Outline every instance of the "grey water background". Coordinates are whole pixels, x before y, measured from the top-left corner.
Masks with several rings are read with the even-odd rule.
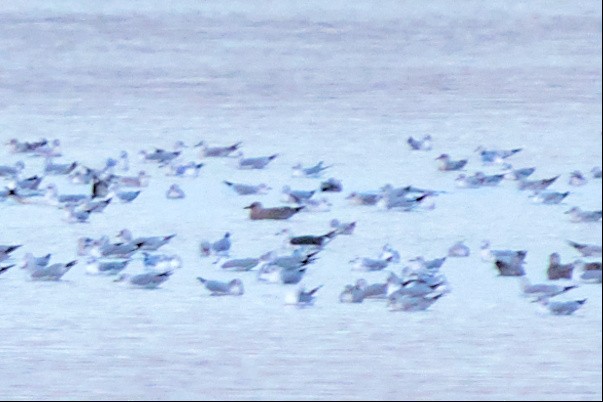
[[[441,152],[467,158],[477,170],[476,145],[525,148],[513,161],[517,166],[536,166],[540,178],[601,165],[601,6],[599,2],[429,1],[177,2],[23,2],[0,1],[0,139],[61,138],[65,157],[98,166],[107,156],[170,145],[177,139],[223,144],[241,140],[250,155],[281,153],[268,171],[236,172],[229,161],[209,162],[204,176],[186,185],[187,199],[177,208],[162,196],[169,182],[158,169],[136,206],[116,206],[88,225],[66,225],[53,210],[0,204],[0,244],[17,242],[36,254],[52,252],[58,260],[73,259],[77,237],[114,234],[125,225],[142,234],[179,233],[170,250],[181,254],[186,264],[159,291],[147,292],[120,287],[105,278],[92,278],[76,267],[61,283],[34,283],[12,270],[0,278],[3,303],[0,329],[0,399],[420,399],[601,400],[601,286],[583,285],[574,296],[589,298],[583,310],[571,317],[551,317],[521,298],[514,278],[498,278],[490,265],[481,262],[475,251],[484,237],[503,248],[528,248],[528,273],[535,280],[543,280],[548,253],[561,250],[564,260],[576,257],[564,242],[566,238],[601,244],[601,223],[578,225],[566,222],[562,206],[533,206],[513,186],[471,193],[453,189],[451,176],[436,171],[433,159]],[[233,232],[233,253],[245,258],[276,246],[271,236],[281,224],[249,222],[241,208],[247,203],[221,187],[223,179],[291,185],[290,166],[299,161],[309,164],[321,159],[335,164],[330,174],[343,180],[346,191],[375,189],[386,182],[444,188],[451,194],[438,200],[433,213],[405,214],[356,208],[335,197],[332,213],[299,215],[289,224],[299,233],[322,231],[331,217],[359,220],[359,229],[351,239],[336,239],[307,275],[308,286],[324,283],[315,308],[300,310],[283,307],[284,288],[257,283],[253,275],[244,277],[247,293],[241,298],[210,298],[195,281],[195,276],[231,277],[197,255],[198,240]],[[463,237],[475,253],[467,260],[448,261],[445,270],[454,290],[424,314],[390,314],[380,302],[349,306],[337,303],[337,293],[358,276],[381,281],[379,274],[353,274],[347,261],[354,256],[375,254],[386,241],[396,245],[406,259],[422,254],[434,259]],[[601,184],[592,182],[572,194],[571,203],[590,209],[601,209]],[[433,153],[410,153],[404,140],[429,133],[435,138]],[[18,157],[2,150],[0,162],[14,162]],[[279,198],[272,193],[261,201],[275,205]],[[41,162],[25,160],[32,174]],[[312,187],[316,182],[297,181],[295,187]]]

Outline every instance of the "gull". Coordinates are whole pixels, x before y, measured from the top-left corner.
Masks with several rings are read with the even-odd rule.
[[[32,152],[37,148],[47,145],[48,141],[44,138],[43,138],[38,141],[33,142],[23,141],[22,142],[15,138],[12,138],[5,144],[9,146],[10,153],[28,153]]]
[[[283,234],[287,236],[286,242],[291,245],[302,245],[322,247],[335,238],[337,234],[336,230],[331,231],[323,235],[309,235],[293,236],[289,229],[283,229],[276,234]]]
[[[344,289],[339,296],[339,301],[342,303],[362,303],[364,299],[364,292],[361,288],[356,285],[346,285]]]
[[[494,262],[496,267],[499,272],[500,276],[525,276],[525,270],[523,266],[524,261],[523,260],[524,254],[519,254],[512,257],[504,257],[506,258],[498,257]]]
[[[14,164],[14,166],[0,165],[0,177],[5,177],[14,178],[18,176],[25,167],[25,166],[24,162],[20,161],[19,161]]]
[[[150,176],[149,176],[145,170],[140,170],[137,175],[133,176],[115,176],[115,181],[118,185],[126,187],[133,187],[137,188],[144,187],[148,186]]]
[[[211,248],[213,252],[217,255],[221,255],[228,256],[229,251],[231,246],[230,233],[226,232],[223,237],[212,244]]]
[[[480,250],[481,257],[483,261],[488,262],[493,261],[498,258],[503,259],[511,259],[515,257],[519,256],[523,259],[528,252],[524,250],[492,250],[490,247],[490,242],[487,240],[483,240],[480,247],[481,251]]]
[[[588,299],[575,300],[569,301],[550,301],[549,297],[544,296],[537,299],[533,302],[538,302],[554,315],[570,315],[583,306]]]
[[[341,222],[337,219],[332,219],[330,222],[330,227],[335,229],[337,235],[349,235],[353,234],[353,232],[356,226],[356,221],[350,222]]]
[[[413,138],[411,135],[407,140],[408,145],[410,146],[412,150],[419,150],[428,151],[432,149],[432,145],[431,143],[432,137],[429,135],[425,135],[421,140]]]
[[[65,215],[67,222],[72,223],[87,223],[89,219],[91,213],[90,209],[76,209],[77,206],[74,204],[66,204],[62,207],[67,211]]]
[[[598,245],[582,243],[578,243],[570,240],[567,240],[568,244],[581,253],[583,257],[594,256],[602,256],[602,247]]]
[[[363,298],[377,299],[381,299],[385,298],[387,294],[388,284],[387,282],[383,283],[377,283],[369,284],[365,279],[361,278],[356,281],[355,286],[363,292]]]
[[[474,177],[479,181],[482,186],[495,186],[499,184],[504,178],[504,174],[486,175],[483,172],[479,171],[477,172],[476,172]]]
[[[129,155],[127,151],[123,150],[122,150],[119,155],[118,163],[118,167],[121,171],[125,172],[129,171]]]
[[[582,210],[578,207],[574,207],[564,213],[569,214],[571,222],[596,222],[602,219],[602,210],[594,211],[588,211]]]
[[[121,260],[104,260],[102,261],[96,258],[91,256],[86,261],[86,273],[93,275],[97,274],[110,275],[115,275],[125,269],[130,261],[129,259]]]
[[[518,190],[528,190],[539,191],[544,190],[557,180],[561,176],[557,176],[546,179],[536,180],[530,180],[522,179],[518,180]]]
[[[200,163],[191,162],[184,164],[177,164],[172,160],[169,165],[169,171],[166,175],[183,177],[185,176],[194,177],[198,177],[201,169],[206,164]]]
[[[586,270],[581,274],[580,278],[583,282],[590,283],[601,283],[602,281],[602,271],[600,270]]]
[[[508,150],[488,150],[480,146],[476,150],[476,152],[480,152],[480,156],[483,164],[503,163],[504,159],[505,159],[521,151],[523,148],[519,148]]]
[[[168,151],[163,149],[157,148],[152,152],[148,152],[144,150],[139,151],[140,158],[145,161],[151,161],[158,162],[160,166],[164,166],[173,160],[179,157],[183,149],[188,147],[181,141],[176,141],[174,145],[174,151]]]
[[[30,151],[33,156],[48,157],[57,157],[62,156],[61,149],[61,144],[59,139],[55,139],[49,144],[46,140],[45,143],[35,147]]]
[[[253,185],[240,183],[236,183],[228,181],[223,181],[226,185],[233,189],[238,195],[243,195],[266,194],[271,188],[267,185],[262,183],[258,185]]]
[[[582,186],[586,184],[587,180],[581,172],[577,170],[570,172],[570,177],[568,183],[573,186]]]
[[[391,295],[388,299],[388,303],[387,304],[391,311],[404,311],[408,312],[423,311],[428,308],[443,296],[445,295],[445,293],[437,292],[430,293],[422,296],[414,296],[396,292]]]
[[[47,281],[57,281],[75,265],[77,264],[77,260],[74,260],[67,263],[57,263],[50,265],[44,266],[28,263],[25,268],[29,271],[30,276],[32,280]]]
[[[334,165],[323,166],[324,161],[320,161],[315,165],[310,167],[304,168],[301,163],[299,163],[293,166],[293,177],[302,177],[315,178],[319,177],[322,172],[327,169]]]
[[[308,199],[301,202],[301,206],[304,207],[303,212],[329,212],[333,204],[327,199],[327,198],[323,197],[319,199]]]
[[[419,196],[414,198],[400,197],[393,197],[386,193],[377,203],[379,207],[387,210],[391,209],[395,209],[405,211],[411,211],[415,209],[424,203],[427,205],[424,209],[433,209],[433,204],[429,204],[426,202],[430,196],[429,194],[423,194]]]
[[[298,203],[302,203],[308,200],[315,194],[315,190],[306,191],[302,190],[292,190],[289,185],[284,185],[281,192],[285,195],[283,201],[288,202]]]
[[[143,243],[134,243],[130,242],[124,243],[109,243],[109,239],[104,235],[100,240],[93,242],[94,243],[90,248],[90,255],[94,256],[98,258],[102,257],[115,258],[130,258],[135,252],[139,250]]]
[[[600,167],[593,167],[590,172],[591,172],[592,177],[595,179],[601,179],[602,177],[602,171]]]
[[[278,156],[278,154],[274,154],[269,156],[256,157],[252,157],[244,158],[242,152],[239,158],[238,165],[239,169],[261,169],[265,168],[268,164]]]
[[[41,176],[35,175],[33,176],[19,180],[15,183],[15,188],[21,189],[36,190],[37,190],[39,186],[43,179],[43,177]]]
[[[469,247],[465,245],[463,241],[458,241],[449,248],[448,252],[448,256],[453,257],[467,257],[470,255],[470,251]]]
[[[111,202],[112,198],[106,198],[108,199],[100,200],[89,200],[84,202],[81,206],[83,209],[88,210],[93,213],[99,213],[103,211]]]
[[[256,201],[243,209],[250,209],[250,220],[261,220],[265,219],[282,220],[287,219],[299,212],[306,206],[292,207],[285,206],[283,207],[263,208],[262,203]]]
[[[227,295],[231,295],[238,296],[243,295],[244,291],[243,282],[239,279],[234,279],[228,282],[224,282],[215,280],[208,280],[201,277],[196,278],[210,291],[212,296]]]
[[[13,265],[0,266],[0,274],[2,274],[9,270],[11,268],[15,266],[15,264],[11,264]]]
[[[442,154],[435,159],[435,160],[439,161],[439,165],[438,169],[441,171],[452,171],[461,170],[467,163],[467,159],[455,161],[451,160],[449,154]]]
[[[320,191],[323,192],[341,192],[343,188],[341,181],[334,178],[329,178],[329,179],[325,181],[320,184]]]
[[[289,305],[296,305],[300,307],[310,306],[314,304],[316,298],[315,293],[323,286],[321,285],[315,288],[314,288],[309,291],[306,291],[304,286],[300,286],[292,292],[288,293],[285,298],[285,303]]]
[[[244,271],[248,271],[254,268],[263,262],[267,262],[272,254],[268,253],[263,255],[258,258],[245,258],[231,259],[224,262],[221,266],[222,269],[227,269],[240,272]]]
[[[456,187],[461,188],[480,188],[482,185],[482,181],[475,176],[469,176],[465,174],[459,174],[455,180],[455,183]]]
[[[75,162],[63,164],[52,163],[52,157],[48,157],[45,159],[44,170],[44,174],[59,175],[66,175],[70,173],[77,167],[78,163],[74,161]]]
[[[549,265],[547,271],[547,276],[549,280],[564,279],[572,279],[572,274],[576,264],[575,263],[563,264],[561,262],[560,255],[557,253],[552,253],[549,258]]]
[[[118,239],[125,243],[130,243],[139,244],[139,250],[150,251],[154,251],[166,244],[172,239],[176,236],[176,234],[172,234],[164,236],[148,236],[138,237],[134,238],[130,230],[124,227],[118,234]]]
[[[376,205],[379,200],[383,197],[381,194],[361,192],[352,192],[346,197],[352,204],[361,205]]]
[[[111,198],[115,198],[119,199],[122,203],[129,203],[131,202],[139,196],[141,192],[141,190],[129,191],[116,189],[112,191],[107,195],[107,196]]]
[[[0,253],[7,254],[7,255],[21,247],[23,246],[21,245],[0,245]]]
[[[181,189],[179,185],[174,183],[170,186],[166,192],[166,198],[171,199],[181,199],[185,198],[185,194],[183,190]]]
[[[238,142],[232,145],[228,146],[217,146],[209,147],[203,140],[197,144],[193,147],[202,147],[200,153],[201,157],[227,157],[233,152],[238,150],[242,142]]]
[[[363,258],[357,257],[349,261],[349,262],[353,264],[353,269],[363,271],[375,271],[382,270],[388,266],[391,261],[392,263],[393,256],[390,256],[384,259]]]
[[[168,280],[171,275],[172,275],[172,271],[167,271],[163,272],[150,272],[134,275],[125,274],[121,274],[114,282],[120,282],[127,281],[131,286],[143,288],[148,289],[154,289],[159,287],[163,283]]]
[[[577,285],[573,285],[563,286],[551,284],[531,284],[528,278],[524,275],[519,278],[520,287],[523,295],[525,296],[546,297],[552,297],[566,292],[577,287]]]
[[[514,169],[511,164],[505,163],[503,166],[503,172],[505,179],[514,180],[524,180],[535,172],[535,168],[534,167]]]
[[[166,254],[151,254],[146,252],[142,252],[143,256],[143,262],[144,268],[153,272],[157,272],[170,271],[178,269],[182,267],[182,260],[180,256],[173,254],[172,255]]]
[[[92,196],[85,194],[58,194],[58,190],[55,184],[50,183],[52,184],[48,184],[45,190],[45,199],[48,204],[53,205],[58,205],[68,203],[79,203],[90,200]]]
[[[562,202],[570,193],[569,191],[565,192],[545,191],[536,191],[531,195],[529,197],[533,202],[545,204],[549,205],[558,204]]]

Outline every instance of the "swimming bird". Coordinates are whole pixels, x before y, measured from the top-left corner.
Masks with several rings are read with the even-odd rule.
[[[174,183],[170,186],[166,192],[166,198],[171,199],[181,199],[185,198],[185,194],[183,190],[181,189],[179,185]]]
[[[265,168],[268,164],[278,156],[278,154],[274,154],[269,156],[254,157],[250,157],[244,158],[242,152],[239,158],[238,165],[239,169],[261,169]]]
[[[163,272],[148,272],[140,274],[134,275],[126,274],[122,274],[113,282],[120,282],[127,281],[131,286],[143,288],[148,289],[154,289],[159,287],[163,283],[168,280],[173,273],[172,271],[167,271]]]
[[[584,305],[587,299],[576,300],[570,301],[550,301],[549,297],[544,296],[539,298],[534,301],[538,302],[554,315],[570,315],[572,314]]]
[[[333,166],[334,165],[323,166],[323,161],[319,161],[316,165],[309,167],[305,167],[300,163],[293,166],[293,177],[302,177],[315,178],[320,176],[323,171]]]
[[[586,257],[593,256],[602,256],[602,247],[598,245],[584,243],[580,243],[569,240],[568,239],[567,243],[583,255],[582,256]]]
[[[263,183],[257,185],[253,185],[240,183],[236,183],[227,181],[223,181],[226,185],[233,189],[237,194],[242,195],[266,194],[271,188],[267,185]]]
[[[571,222],[596,222],[602,219],[602,210],[594,211],[589,211],[583,210],[578,207],[574,207],[564,213],[569,214]]]
[[[571,279],[575,267],[575,263],[562,264],[559,253],[551,253],[549,259],[549,265],[547,269],[547,276],[549,280],[566,279]]]
[[[224,282],[215,280],[208,280],[201,277],[196,278],[210,291],[212,296],[229,295],[239,296],[244,294],[244,289],[242,281],[239,279],[234,279],[228,282]]]
[[[432,149],[432,145],[431,142],[432,138],[430,135],[426,135],[421,139],[416,139],[411,136],[407,139],[407,143],[413,151],[414,150],[419,150],[428,151]]]
[[[314,304],[316,298],[315,293],[324,286],[322,285],[308,291],[306,291],[304,286],[300,286],[292,292],[288,293],[285,298],[285,303],[289,305],[296,305],[300,307],[310,306]]]
[[[462,160],[453,161],[448,154],[442,154],[435,159],[435,160],[439,161],[439,165],[438,170],[443,171],[453,171],[460,170],[466,165],[468,161],[466,159]]]
[[[260,220],[267,219],[280,220],[287,219],[299,212],[306,206],[292,207],[285,206],[283,207],[263,208],[262,203],[256,201],[243,209],[250,209],[250,220]]]

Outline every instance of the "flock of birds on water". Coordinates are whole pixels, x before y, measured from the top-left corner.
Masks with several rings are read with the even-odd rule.
[[[64,158],[59,140],[24,141],[12,139],[5,143],[10,153],[44,158],[43,171],[30,177],[24,174],[26,166],[22,160],[10,165],[0,165],[0,203],[28,206],[51,206],[63,211],[68,224],[86,223],[113,203],[136,203],[136,198],[149,184],[151,177],[144,169],[131,176],[129,153],[123,150],[116,158],[108,158],[99,170],[75,161],[56,163],[57,158]],[[58,281],[83,259],[87,274],[113,276],[115,282],[125,282],[135,287],[154,289],[166,282],[175,271],[182,267],[182,259],[176,254],[161,253],[159,249],[170,242],[178,234],[135,236],[127,229],[122,229],[114,241],[108,235],[98,238],[82,237],[78,239],[76,260],[51,263],[51,254],[36,256],[28,252],[18,259],[14,254],[22,244],[0,244],[0,276],[16,266],[26,271],[32,280]],[[387,268],[402,262],[399,252],[390,244],[384,245],[377,257],[357,257],[349,261],[352,269],[369,272],[386,270],[389,274],[385,282],[370,283],[364,278],[345,286],[338,297],[341,303],[361,303],[366,299],[383,299],[391,311],[424,311],[452,290],[441,268],[449,258],[465,258],[472,253],[461,240],[451,246],[446,256],[430,260],[421,256],[408,260],[398,275]],[[221,269],[240,273],[254,270],[258,281],[295,285],[285,298],[285,303],[302,307],[312,306],[322,285],[306,289],[302,282],[308,269],[336,237],[353,235],[357,222],[342,222],[332,218],[329,232],[324,234],[295,236],[287,229],[280,231],[288,245],[256,257],[230,258],[231,236],[228,232],[216,241],[204,240],[199,245],[199,257],[215,256]],[[567,241],[582,258],[563,264],[559,253],[552,253],[547,271],[549,282],[533,284],[528,279],[524,265],[527,250],[493,250],[489,241],[484,240],[479,251],[483,261],[491,262],[501,276],[517,276],[523,295],[540,304],[554,315],[570,315],[586,303],[586,299],[559,300],[555,298],[577,287],[579,282],[602,284],[601,245]],[[500,166],[500,173],[489,175],[479,171],[471,175],[464,173],[467,159],[455,160],[447,153],[436,157],[437,169],[443,172],[457,172],[454,185],[461,190],[497,186],[504,180],[516,181],[518,191],[526,191],[533,202],[543,204],[561,204],[570,193],[547,190],[560,176],[531,180],[535,167],[515,168],[508,162],[521,148],[505,150],[477,147],[482,165]],[[141,150],[138,155],[143,162],[155,165],[173,177],[198,177],[210,158],[234,158],[239,169],[266,169],[278,154],[247,158],[241,151],[242,142],[224,146],[210,146],[202,141],[191,148],[179,140],[172,149]],[[223,180],[224,185],[233,190],[233,195],[255,199],[246,207],[250,220],[286,220],[303,211],[328,211],[332,205],[326,197],[319,198],[318,194],[343,193],[342,181],[332,177],[322,181],[316,191],[296,190],[287,185],[282,188],[283,201],[288,205],[266,206],[257,199],[273,190],[266,183],[240,183]],[[358,207],[376,206],[388,210],[410,211],[434,209],[434,199],[446,196],[446,192],[409,186],[397,187],[387,184],[375,192],[352,191],[345,198]],[[199,277],[198,281],[213,295],[242,296],[245,292],[241,278],[223,281]],[[597,224],[602,218],[602,211],[588,211],[575,206],[566,211],[569,220],[578,224]],[[320,179],[331,166],[322,161],[312,166],[294,165],[291,176]],[[583,186],[590,180],[601,180],[601,168],[595,166],[588,175],[576,170],[569,174],[568,186]],[[40,184],[61,176],[73,184],[84,185],[87,191],[77,194],[60,193],[56,183]],[[413,152],[432,151],[432,138],[428,135],[418,139],[409,136],[407,143]],[[186,198],[184,190],[175,182],[165,191],[165,198],[175,200]],[[135,256],[142,258],[144,272],[133,275],[124,272]],[[196,161],[184,162],[185,148],[194,149]]]

